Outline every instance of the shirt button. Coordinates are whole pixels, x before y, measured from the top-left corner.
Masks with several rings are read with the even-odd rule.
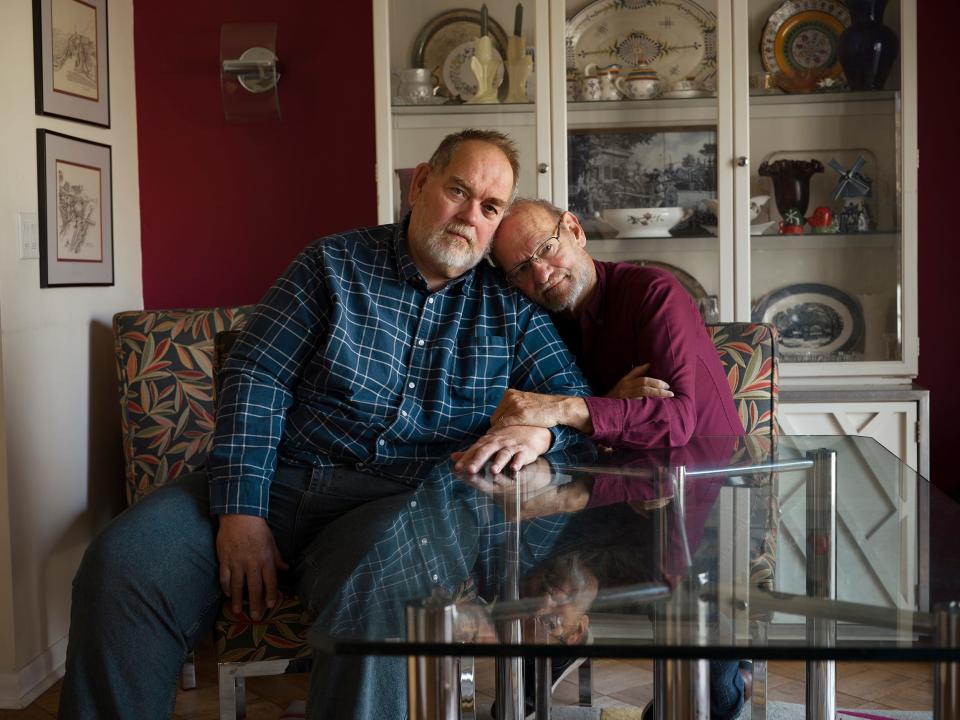
[[[417,505],[417,501],[414,500],[410,502],[410,506],[411,508],[415,508]]]
[[[407,417],[408,413],[404,410],[401,410],[401,416],[403,417]]]
[[[385,440],[381,438],[379,441],[379,445],[382,446],[386,445],[385,444]]]
[[[424,344],[425,344],[423,339],[420,339],[417,341],[419,346],[424,346]]]
[[[434,302],[434,298],[433,297],[429,297],[428,299],[428,303],[431,304],[435,303]]]
[[[424,537],[425,538],[421,538],[421,545],[425,545],[428,544],[428,539]]]
[[[438,581],[438,574],[433,574],[432,578],[434,581]]]
[[[410,382],[408,385],[409,388],[411,389],[415,388],[415,384],[414,382]]]

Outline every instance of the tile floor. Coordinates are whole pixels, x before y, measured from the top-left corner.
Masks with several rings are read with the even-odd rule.
[[[838,706],[848,708],[866,707],[879,709],[928,710],[932,708],[932,670],[930,664],[908,663],[841,663],[837,671]],[[594,705],[600,707],[624,705],[642,707],[652,696],[652,663],[648,661],[600,660],[594,662]],[[248,679],[248,719],[253,720],[277,720],[290,700],[305,697],[307,675],[301,674]],[[173,720],[213,720],[217,718],[217,694],[214,661],[211,646],[200,648],[198,660],[198,689],[178,693]],[[770,699],[796,703],[804,702],[804,665],[799,662],[771,662],[768,683]],[[49,720],[56,717],[60,686],[59,681],[23,711],[0,710],[0,720]],[[478,704],[489,704],[493,690],[493,660],[482,659],[477,664]],[[571,673],[554,694],[555,704],[574,704],[577,698],[576,673]]]

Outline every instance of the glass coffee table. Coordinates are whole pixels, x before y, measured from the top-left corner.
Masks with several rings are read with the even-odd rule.
[[[709,718],[709,662],[749,659],[754,663],[753,719],[765,717],[765,660],[801,660],[807,663],[807,717],[832,718],[835,712],[835,661],[850,660],[935,662],[934,718],[960,717],[960,618],[958,568],[951,566],[960,514],[959,506],[869,437],[776,437],[703,437],[683,447],[636,452],[609,451],[585,446],[546,456],[515,475],[458,476],[449,463],[396,470],[422,480],[400,509],[393,503],[379,521],[386,530],[371,545],[310,634],[315,649],[336,655],[407,655],[409,715],[411,719],[472,717],[475,710],[467,669],[473,656],[497,657],[497,699],[501,719],[526,717],[524,685],[533,686],[537,718],[550,717],[551,662],[572,658],[653,658],[655,718]],[[931,506],[945,519],[944,530],[930,534]],[[933,603],[930,577],[940,578]]]

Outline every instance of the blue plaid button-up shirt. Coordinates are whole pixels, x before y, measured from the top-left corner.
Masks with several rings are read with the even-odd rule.
[[[520,295],[486,262],[431,293],[406,250],[406,226],[387,225],[339,234],[316,241],[301,252],[258,305],[223,366],[214,441],[208,460],[212,512],[267,515],[270,483],[278,460],[320,466],[346,465],[373,471],[381,465],[446,457],[451,450],[466,447],[489,428],[489,418],[508,387],[551,394],[588,395],[590,390],[547,315]],[[553,429],[553,449],[562,448],[579,434],[563,427]]]

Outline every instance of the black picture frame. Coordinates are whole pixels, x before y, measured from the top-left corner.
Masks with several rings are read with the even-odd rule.
[[[110,146],[42,129],[37,129],[40,280],[41,288],[65,286],[114,286],[114,258],[112,180],[112,150]]]
[[[110,108],[107,0],[33,0],[34,26],[35,91],[37,114],[62,118],[110,128]]]

